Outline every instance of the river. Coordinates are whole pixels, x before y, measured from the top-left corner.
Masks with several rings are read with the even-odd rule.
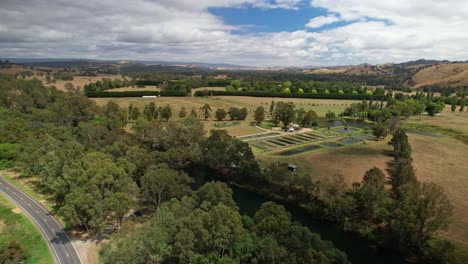
[[[319,234],[324,240],[328,240],[332,242],[334,246],[347,254],[348,258],[352,263],[367,264],[394,264],[405,263],[403,257],[397,254],[385,252],[377,252],[371,248],[367,242],[353,234],[347,233],[338,228],[332,224],[321,221],[318,217],[315,217],[302,208],[296,206],[275,201],[275,202],[284,206],[291,214],[293,221],[297,221],[306,226],[313,232]],[[261,205],[265,202],[272,200],[256,193],[230,184],[230,187],[233,191],[233,198],[240,209],[240,214],[246,214],[252,217]],[[209,173],[199,170],[191,171],[190,175],[195,179],[195,187],[199,187],[205,183],[213,180],[222,181],[222,180]]]

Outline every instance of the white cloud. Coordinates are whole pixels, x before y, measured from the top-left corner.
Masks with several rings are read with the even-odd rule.
[[[251,65],[305,65],[396,62],[422,58],[464,60],[468,58],[468,34],[466,30],[468,7],[468,1],[449,0],[429,3],[422,0],[402,0],[386,1],[364,0],[311,0],[310,5],[326,11],[328,15],[312,18],[306,30],[300,29],[290,32],[236,34],[234,30],[243,28],[225,24],[223,19],[210,13],[209,7],[270,8],[295,9],[303,5],[300,0],[104,0],[97,1],[86,0],[0,0],[0,57],[55,57],[150,60],[221,62]],[[339,20],[348,21],[346,25],[314,32],[308,31]]]
[[[340,21],[340,20],[337,16],[333,15],[328,15],[326,16],[319,16],[312,19],[311,18],[307,25],[305,26],[308,28],[317,28],[336,22]]]

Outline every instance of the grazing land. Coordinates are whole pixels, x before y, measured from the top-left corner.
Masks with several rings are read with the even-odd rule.
[[[0,195],[0,247],[4,248],[13,240],[19,243],[25,251],[26,259],[25,263],[37,264],[45,264],[54,263],[52,256],[49,251],[47,246],[41,235],[39,230],[33,225],[23,212],[2,195]]]

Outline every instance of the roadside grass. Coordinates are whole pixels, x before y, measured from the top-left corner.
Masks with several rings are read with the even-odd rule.
[[[54,263],[53,257],[48,248],[46,243],[40,233],[40,232],[23,212],[13,212],[13,210],[19,210],[15,205],[2,195],[0,195],[0,247],[6,247],[10,241],[15,240],[22,246],[25,251],[27,258],[25,262],[27,264],[45,264]]]

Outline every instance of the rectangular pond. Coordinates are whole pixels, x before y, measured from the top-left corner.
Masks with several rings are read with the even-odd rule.
[[[342,145],[338,143],[334,142],[325,142],[321,144],[327,147],[333,147],[331,148],[341,147]]]
[[[274,154],[276,155],[283,156],[288,156],[298,154],[309,151],[316,150],[322,148],[321,146],[315,145],[309,145],[307,146],[298,148],[282,151],[278,153]]]
[[[279,135],[281,133],[275,132],[267,132],[269,133],[258,134],[246,136],[242,136],[236,137],[241,140],[245,140],[258,139],[271,136]]]
[[[270,140],[266,140],[264,141],[275,145],[283,146],[287,146],[291,144],[287,144],[276,139],[268,139]]]
[[[353,133],[358,131],[359,130],[351,128],[347,127],[349,128],[341,127],[337,127],[339,128],[333,128],[333,130],[341,133]]]
[[[348,127],[365,128],[370,128],[371,126],[371,125],[362,121],[350,119],[346,119],[345,121],[339,120],[330,121],[328,122],[328,126],[333,127],[345,126],[347,125]]]
[[[349,138],[345,138],[339,141],[341,143],[347,145],[356,143],[361,142],[363,141],[360,139],[355,138],[351,137],[347,137]]]
[[[436,134],[431,132],[419,130],[410,129],[406,131],[409,133],[410,133],[426,136],[437,138],[441,138],[445,136],[438,134]]]
[[[375,137],[370,135],[356,134],[355,134],[352,136],[360,139],[371,140],[375,140]]]

